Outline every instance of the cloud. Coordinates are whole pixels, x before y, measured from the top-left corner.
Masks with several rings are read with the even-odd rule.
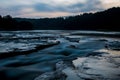
[[[0,3],[0,14],[5,15],[9,14],[15,17],[50,17],[65,16],[74,15],[86,12],[94,12],[104,10],[112,7],[119,6],[120,8],[120,1],[118,0],[9,0],[11,1],[5,0],[1,0]]]
[[[102,5],[104,8],[105,9],[107,9],[113,7],[120,7],[120,0],[100,0]]]
[[[53,6],[42,3],[38,3],[33,6],[33,7],[36,11],[45,12],[52,12],[57,10],[57,7],[53,7]]]
[[[55,12],[57,11],[60,12],[58,11],[63,12],[77,13],[80,12],[87,12],[99,10],[103,10],[103,8],[101,6],[101,2],[98,0],[91,0],[93,1],[89,0],[87,0],[83,3],[84,2],[80,3],[75,3],[70,5],[64,6],[60,5],[62,6],[49,5],[42,3],[38,3],[34,5],[34,9],[37,11],[44,12]]]
[[[49,17],[47,18],[58,17],[59,15],[59,17],[71,15],[75,15],[76,14],[65,12],[54,12],[54,15],[53,12],[33,12],[31,13],[23,14],[19,15],[19,17],[28,18],[40,18]]]

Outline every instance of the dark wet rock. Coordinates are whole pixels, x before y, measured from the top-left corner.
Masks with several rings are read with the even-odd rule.
[[[61,62],[56,63],[56,70],[52,72],[48,72],[44,73],[41,75],[35,78],[34,80],[66,80],[67,75],[66,77],[65,73],[64,73],[61,71],[67,67],[64,63],[63,61],[59,61]]]
[[[49,72],[45,73],[41,75],[34,79],[35,80],[50,80],[54,79],[54,72]]]
[[[80,40],[80,38],[74,38],[66,37],[65,39],[71,42],[79,42]]]
[[[56,43],[60,44],[61,42],[60,41],[56,41]]]
[[[109,40],[105,39],[100,39],[97,41],[103,41],[107,42]]]
[[[92,53],[88,53],[87,52],[86,57],[93,56],[102,56],[102,54],[109,54],[105,52],[90,52]]]
[[[120,33],[115,33],[114,35],[111,31],[111,34],[106,32],[98,33],[100,32],[96,33],[86,32],[88,33],[84,32],[81,32],[83,33],[79,32],[77,33],[71,33],[71,35],[76,35],[89,36],[93,36],[104,37],[108,37],[119,38],[120,37]]]
[[[56,70],[62,70],[66,68],[68,66],[62,61],[58,61],[60,62],[56,63]]]
[[[58,72],[60,73],[51,72],[47,72],[43,74],[34,79],[35,80],[66,80],[66,75],[64,73]]]
[[[91,69],[88,67],[83,67],[84,71],[85,70]]]
[[[120,50],[120,41],[111,41],[113,42],[109,42],[105,44],[105,48],[113,50]]]
[[[50,43],[50,44],[36,45],[37,46],[31,49],[23,50],[16,48],[15,48],[11,51],[0,53],[0,59],[11,57],[18,55],[26,55],[31,53],[36,52],[43,49],[54,46],[55,45],[60,44],[58,43]]]
[[[77,46],[75,45],[70,45],[66,47],[70,48],[77,48]]]

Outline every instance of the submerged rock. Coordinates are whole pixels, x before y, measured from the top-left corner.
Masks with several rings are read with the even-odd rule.
[[[54,46],[60,43],[57,43],[59,42],[55,43],[50,43],[42,44],[38,44],[32,45],[22,46],[15,48],[17,45],[15,47],[11,47],[9,48],[11,49],[6,52],[0,52],[0,59],[11,57],[18,55],[25,55],[29,54],[33,52],[36,52],[43,49]]]
[[[72,48],[77,48],[77,46],[75,45],[70,45],[67,47]]]
[[[105,48],[115,50],[120,50],[120,41],[114,41],[106,43]]]
[[[52,72],[48,72],[44,73],[41,75],[35,78],[34,80],[66,80],[66,76],[67,77],[65,73],[64,73],[61,71],[67,67],[67,65],[65,65],[63,61],[59,61],[61,62],[56,63],[56,70]]]
[[[80,40],[81,39],[73,36],[68,36],[70,37],[65,37],[65,39],[71,42],[75,42],[79,43]]]
[[[69,67],[63,70],[63,71],[67,76],[66,80],[82,80],[77,74],[75,70],[73,68]]]
[[[54,79],[54,72],[49,72],[45,73],[41,75],[34,79],[35,80],[50,80]]]
[[[102,56],[102,54],[109,54],[106,52],[90,52],[92,53],[88,53],[87,52],[86,57],[93,56]]]

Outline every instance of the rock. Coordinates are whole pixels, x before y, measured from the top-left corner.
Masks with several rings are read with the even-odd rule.
[[[120,73],[119,61],[118,58],[115,58],[111,57],[108,53],[107,56],[100,56],[86,57],[78,58],[78,59],[73,61],[73,63],[76,69],[76,71],[80,78],[82,78],[84,80],[116,80],[120,79],[120,76],[118,76]]]
[[[61,62],[56,63],[56,70],[62,70],[66,68],[67,67],[66,63],[65,65],[63,61],[59,61]]]
[[[33,52],[36,52],[40,50],[54,46],[60,44],[58,43],[48,43],[46,44],[39,44],[32,47],[31,46],[33,45],[29,45],[24,48],[23,47],[22,45],[23,50],[22,48],[21,50],[20,47],[16,48],[12,48],[11,51],[5,52],[0,52],[0,59],[11,57],[18,55],[25,55],[29,54]]]
[[[51,72],[47,72],[35,78],[34,80],[66,80],[66,76],[67,77],[65,73],[64,73],[61,71],[67,67],[64,63],[65,62],[61,61],[57,63],[56,64],[56,71]]]
[[[74,69],[73,69],[70,67],[67,68],[62,71],[67,75],[67,76],[66,80],[82,80],[77,74]]]
[[[81,38],[70,37],[66,37],[66,41],[67,40],[71,42],[75,42],[79,43],[80,39]]]
[[[54,78],[54,72],[49,72],[45,73],[41,75],[34,79],[35,80],[53,80]]]
[[[98,41],[103,41],[107,42],[109,40],[102,38],[104,39],[100,38],[102,39],[98,39]]]
[[[47,72],[35,78],[34,80],[66,80],[66,78],[67,76],[63,73],[60,71],[61,72],[57,71],[56,71],[54,72]]]
[[[69,45],[68,48],[77,48],[77,46],[75,45]]]
[[[102,54],[109,54],[105,52],[90,52],[92,53],[87,53],[86,57],[93,56],[102,56]]]
[[[111,41],[113,42],[109,42],[105,44],[105,48],[113,50],[120,50],[120,42],[118,41]]]

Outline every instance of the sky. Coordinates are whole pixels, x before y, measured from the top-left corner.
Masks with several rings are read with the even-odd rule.
[[[35,18],[56,17],[67,16],[76,15],[84,13],[94,12],[106,10],[106,9],[114,7],[120,7],[120,0],[0,0],[0,15],[4,16],[7,15],[11,15],[13,17],[31,18]]]

